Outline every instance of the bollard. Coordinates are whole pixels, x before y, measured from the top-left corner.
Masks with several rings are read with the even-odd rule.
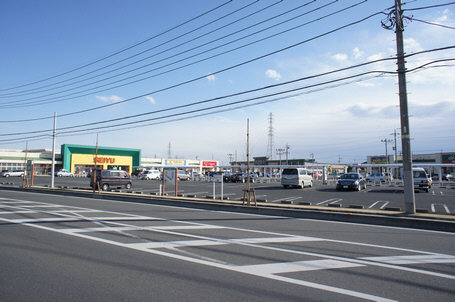
[[[213,199],[215,199],[215,181],[213,181]]]

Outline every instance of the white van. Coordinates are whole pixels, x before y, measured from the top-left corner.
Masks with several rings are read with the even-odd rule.
[[[151,179],[160,180],[161,178],[161,172],[158,170],[145,170],[141,176],[141,179],[149,180]]]
[[[412,171],[413,172],[414,190],[423,190],[427,192],[428,192],[431,187],[432,183],[431,179],[423,168],[413,168]]]
[[[312,175],[307,169],[301,168],[286,168],[282,170],[281,181],[281,185],[285,188],[289,187],[290,186],[294,186],[301,187],[302,189],[306,186],[311,187],[313,186],[313,179]]]

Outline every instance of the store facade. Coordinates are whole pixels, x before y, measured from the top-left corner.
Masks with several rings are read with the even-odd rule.
[[[62,167],[76,175],[83,175],[88,173],[96,167],[100,169],[108,169],[123,170],[131,173],[134,167],[138,167],[141,166],[141,149],[118,148],[99,146],[88,146],[82,145],[62,144],[61,149]]]

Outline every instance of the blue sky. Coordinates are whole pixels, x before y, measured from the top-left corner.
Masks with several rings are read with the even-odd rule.
[[[0,1],[0,77],[0,149],[25,149],[25,142],[4,140],[40,135],[44,133],[13,135],[8,134],[52,129],[52,118],[28,122],[13,122],[52,116],[57,111],[57,127],[70,127],[156,111],[286,82],[395,55],[395,33],[380,26],[385,14],[375,15],[364,21],[329,34],[333,30],[382,11],[393,5],[393,0],[239,1],[50,1]],[[251,156],[267,155],[268,113],[273,113],[274,149],[290,144],[290,156],[294,158],[310,158],[312,154],[320,162],[363,162],[367,156],[384,154],[383,138],[392,139],[391,132],[400,127],[397,76],[375,73],[329,84],[327,82],[371,71],[396,71],[395,61],[389,60],[333,74],[175,110],[91,126],[88,133],[66,134],[59,132],[57,144],[69,143],[95,145],[97,132],[101,146],[140,148],[145,156],[166,157],[170,142],[172,157],[216,159],[226,163],[229,155],[237,153],[238,160],[245,159],[246,119],[250,120]],[[429,153],[455,150],[455,75],[453,61],[445,61],[407,75],[413,153]],[[453,46],[455,30],[413,20],[405,25],[405,51],[409,54],[432,49]],[[405,11],[405,16],[454,28],[455,5]],[[413,55],[407,59],[408,70],[436,60],[455,58],[455,49]],[[259,99],[241,104],[263,103],[238,109],[233,105],[192,113],[197,117],[175,121],[168,120],[189,116],[184,112],[255,98]],[[451,2],[440,0],[409,1],[403,8],[410,9]],[[51,138],[29,139],[29,148],[51,148]],[[129,129],[106,132],[103,126],[122,123]],[[317,86],[266,98],[259,97],[312,85]],[[170,114],[183,114],[165,119],[137,122]],[[82,110],[89,110],[81,114],[63,115]],[[95,110],[90,109],[106,105],[110,106]],[[387,149],[392,152],[392,143]]]

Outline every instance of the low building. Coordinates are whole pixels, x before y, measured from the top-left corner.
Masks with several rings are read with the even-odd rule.
[[[173,167],[201,173],[206,170],[212,170],[219,165],[218,161],[210,160],[177,159],[155,158],[143,158],[141,150],[137,149],[111,147],[101,146],[91,146],[67,144],[62,144],[59,152],[55,151],[55,170],[64,169],[81,176],[85,175],[95,168],[124,170],[130,173],[137,169],[144,169]],[[52,164],[52,150],[46,149],[24,150],[10,150],[4,149],[0,151],[0,170],[24,170],[27,162],[31,162],[35,175],[46,175],[51,172]]]

